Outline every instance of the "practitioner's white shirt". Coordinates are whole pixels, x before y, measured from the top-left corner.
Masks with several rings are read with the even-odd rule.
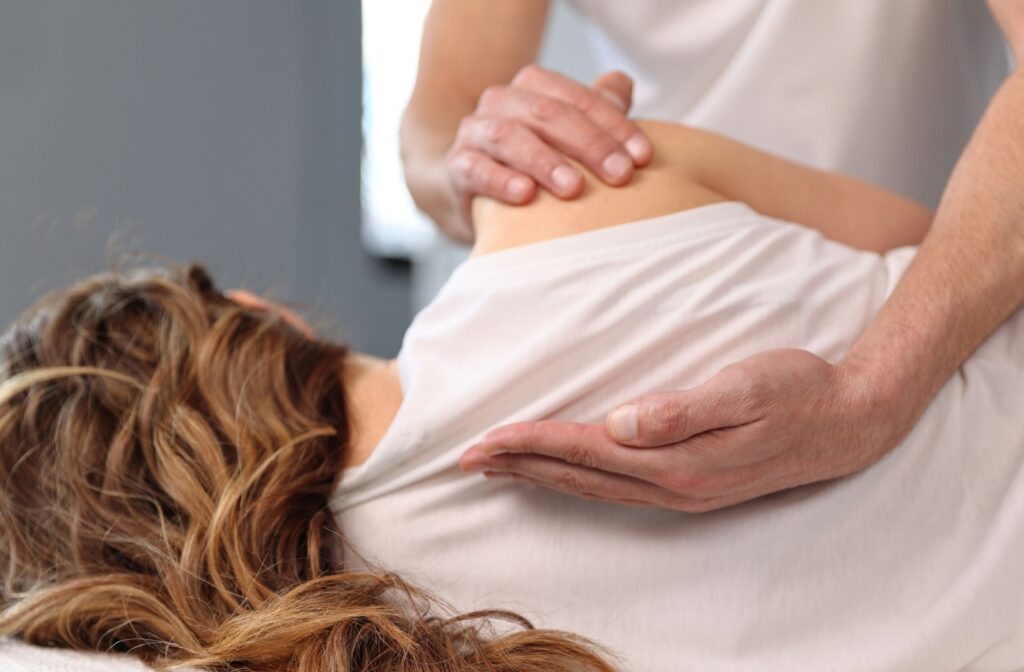
[[[636,111],[639,116],[676,120],[717,131],[791,159],[857,176],[935,205],[951,169],[991,94],[1007,71],[1007,51],[983,0],[570,0],[594,23],[596,51],[602,69],[620,68],[636,77]]]
[[[761,217],[740,204],[726,203],[482,256],[460,266],[435,301],[414,320],[398,358],[405,401],[385,437],[365,465],[345,471],[331,504],[345,536],[364,557],[435,592],[461,610],[501,608],[518,611],[537,624],[587,635],[621,653],[628,671],[860,671],[1024,670],[1024,411],[1024,323],[1019,315],[999,330],[944,388],[909,438],[882,461],[858,476],[784,493],[721,512],[700,515],[593,503],[517,483],[461,474],[456,461],[488,428],[514,421],[553,418],[599,422],[613,405],[649,391],[689,388],[745,356],[776,347],[801,347],[831,359],[841,355],[876,313],[914,253],[909,247],[882,257],[831,243],[809,229]]]

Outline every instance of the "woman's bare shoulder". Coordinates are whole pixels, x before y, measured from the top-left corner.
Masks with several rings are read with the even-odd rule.
[[[714,151],[714,137],[697,130],[671,123],[640,121],[641,125],[654,144],[655,152],[650,165],[637,171],[630,184],[619,188],[607,185],[581,167],[585,176],[585,188],[580,198],[564,202],[544,190],[527,206],[508,206],[489,199],[479,198],[474,202],[473,213],[477,236],[472,254],[480,255],[526,244],[653,217],[726,200],[723,196],[702,184],[699,168],[708,151]]]

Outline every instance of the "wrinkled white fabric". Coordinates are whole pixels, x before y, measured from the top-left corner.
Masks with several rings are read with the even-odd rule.
[[[803,227],[763,217],[741,204],[724,203],[473,258],[459,268],[437,298],[413,321],[398,358],[404,401],[385,437],[365,464],[345,471],[331,504],[342,531],[361,556],[433,591],[462,610],[497,608],[516,610],[538,625],[584,634],[620,653],[629,671],[1006,671],[1024,668],[1024,411],[1024,320],[1014,316],[947,383],[908,439],[877,464],[855,477],[792,491],[703,516],[584,501],[522,484],[460,473],[456,460],[488,429],[511,421],[554,418],[599,422],[613,405],[650,391],[689,388],[745,356],[775,347],[799,347],[833,360],[844,352],[877,312],[915,252],[909,247],[881,256],[838,245]]]
[[[20,641],[5,638],[0,640],[0,669],[4,672],[149,672],[150,668],[144,665],[136,658],[123,654],[105,654],[71,651],[64,649],[33,646]],[[188,672],[193,668],[182,668],[181,672]]]
[[[636,113],[640,116],[674,120],[714,130],[791,159],[867,179],[935,206],[953,165],[991,95],[1007,71],[1007,51],[983,0],[571,0],[592,22],[597,59],[602,69],[621,68],[636,78]]]

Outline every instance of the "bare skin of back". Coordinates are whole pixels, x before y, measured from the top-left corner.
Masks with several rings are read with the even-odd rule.
[[[658,148],[650,165],[639,170],[627,187],[611,187],[587,173],[583,194],[575,200],[561,200],[544,190],[527,206],[510,206],[479,196],[472,207],[477,233],[474,256],[725,201],[741,201],[764,214],[820,230],[827,237],[860,249],[879,252],[921,242],[931,223],[933,213],[916,202],[864,182],[798,165],[709,132],[670,123],[642,121],[640,125]]]

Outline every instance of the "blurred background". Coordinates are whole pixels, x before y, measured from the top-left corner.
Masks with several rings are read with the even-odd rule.
[[[106,268],[124,252],[141,252],[180,262],[196,260],[208,266],[222,287],[242,286],[301,307],[322,327],[359,349],[387,357],[396,353],[409,320],[433,296],[465,251],[446,243],[415,210],[402,182],[397,140],[398,123],[415,75],[420,28],[430,0],[0,0],[0,322],[7,324],[44,292]],[[540,62],[587,81],[593,77],[586,27],[564,3],[556,4]]]

